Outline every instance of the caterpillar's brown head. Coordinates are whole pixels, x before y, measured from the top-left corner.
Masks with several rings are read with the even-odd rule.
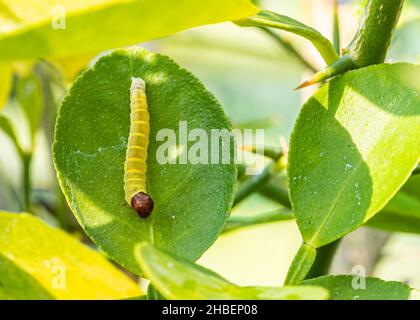
[[[154,207],[154,203],[152,199],[148,194],[141,192],[139,192],[132,197],[131,202],[131,206],[137,213],[140,217],[141,218],[147,218],[152,212]]]

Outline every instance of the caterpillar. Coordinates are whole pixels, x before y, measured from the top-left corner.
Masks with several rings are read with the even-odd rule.
[[[146,92],[146,85],[143,79],[133,77],[130,90],[130,106],[131,110],[130,119],[130,130],[124,168],[124,182],[125,200],[137,213],[142,218],[147,218],[151,213],[154,207],[154,202],[148,193],[146,188],[147,156],[147,152],[149,141],[149,131],[150,131],[148,106]]]

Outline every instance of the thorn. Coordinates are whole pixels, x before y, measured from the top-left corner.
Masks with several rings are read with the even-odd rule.
[[[314,84],[316,83],[311,81],[312,80],[308,80],[304,82],[294,89],[294,91],[297,91],[301,89],[305,88]]]
[[[329,79],[343,73],[355,68],[353,60],[349,55],[345,55],[334,63],[328,66],[322,70],[313,75],[310,79],[304,82],[294,90],[296,91],[301,89]]]
[[[279,139],[279,143],[282,150],[285,155],[287,155],[289,150],[289,147],[285,137],[284,136],[280,136]]]
[[[252,152],[255,148],[252,146],[243,145],[239,147],[241,148],[239,149],[242,149],[244,151],[248,151]]]

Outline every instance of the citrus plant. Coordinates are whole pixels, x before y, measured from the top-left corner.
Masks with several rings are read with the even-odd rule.
[[[334,42],[315,29],[287,16],[263,9],[249,0],[158,0],[131,0],[127,1],[101,0],[87,2],[61,1],[60,7],[50,0],[6,1],[2,5],[7,9],[4,18],[0,17],[0,105],[19,110],[21,117],[17,124],[7,112],[0,113],[0,128],[14,146],[22,167],[21,185],[17,187],[2,177],[0,189],[16,200],[6,209],[22,213],[0,212],[0,299],[247,299],[408,299],[413,288],[401,282],[329,273],[332,258],[341,238],[362,226],[397,232],[420,233],[420,184],[418,168],[420,157],[420,65],[404,62],[385,63],[405,0],[367,0],[355,39],[345,48],[340,46],[338,10],[335,14]],[[234,22],[236,28],[251,28],[265,33],[283,46],[315,74],[297,88],[319,87],[302,107],[288,144],[282,142],[282,148],[263,147],[264,167],[257,175],[247,175],[248,165],[234,162],[238,153],[233,135],[203,144],[203,136],[213,138],[215,130],[231,132],[235,127],[216,98],[197,77],[166,55],[138,47],[127,47],[194,27],[229,21]],[[195,263],[221,234],[259,224],[296,219],[303,241],[291,264],[284,284],[273,287],[238,285]],[[130,129],[130,86],[134,78],[142,78],[146,86],[150,130],[147,151],[147,190],[155,202],[151,216],[141,220],[125,200],[124,175]],[[48,193],[33,189],[31,175],[38,134],[43,131],[58,180]],[[230,216],[232,208],[256,193],[280,203],[282,209],[249,217]],[[283,38],[283,31],[308,40],[326,63],[320,71],[311,65],[297,49]],[[17,129],[24,121],[29,139],[22,139]],[[149,279],[150,286],[141,288],[134,282],[139,279]],[[249,154],[258,153],[260,146],[242,146]],[[366,283],[362,289],[355,284],[356,279]],[[173,138],[175,142],[163,151]]]

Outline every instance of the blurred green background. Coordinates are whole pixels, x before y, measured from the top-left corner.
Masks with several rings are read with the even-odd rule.
[[[265,145],[278,146],[280,135],[288,139],[301,105],[316,89],[310,88],[297,92],[292,90],[311,74],[310,70],[261,30],[253,28],[242,28],[230,23],[197,28],[141,45],[151,50],[166,54],[194,73],[219,100],[234,124],[239,127],[265,127]],[[290,262],[301,243],[300,235],[295,222],[279,222],[244,229],[223,235],[200,259],[200,263],[240,285],[279,285],[284,279]],[[350,273],[354,265],[364,265],[368,273],[385,279],[407,281],[412,287],[420,287],[420,236],[405,234],[390,234],[363,228],[345,237],[341,245],[333,265],[333,273]],[[65,217],[54,217],[48,210],[51,206],[59,207],[62,200],[57,194],[57,184],[50,154],[51,134],[51,120],[44,116],[43,127],[37,134],[34,161],[31,174],[35,190],[33,194],[39,205],[35,207],[35,213],[53,224],[63,225],[83,239],[81,232],[68,211],[62,211]],[[261,7],[288,15],[316,28],[332,40],[333,18],[332,0],[309,0],[289,1],[267,0],[259,2]],[[13,144],[0,132],[0,210],[22,211],[21,186],[21,165]],[[420,43],[418,37],[420,30],[420,0],[409,0],[406,5],[387,61],[420,62]],[[363,1],[340,1],[340,12],[342,48],[348,44],[357,28],[363,6]],[[235,215],[252,215],[278,208],[279,205],[256,194],[243,202],[231,213]],[[16,105],[16,101],[11,99],[4,111],[17,125],[19,137],[24,145],[29,145],[29,130],[23,113]],[[292,35],[281,33],[284,38],[292,43],[305,58],[318,69],[323,66],[322,59],[309,43]],[[58,84],[52,87],[52,102],[58,103],[65,93],[65,88]]]

